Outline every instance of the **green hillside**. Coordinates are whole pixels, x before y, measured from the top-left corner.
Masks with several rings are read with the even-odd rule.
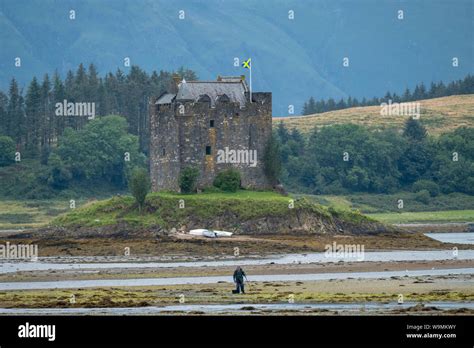
[[[274,118],[274,127],[276,127],[281,120],[287,128],[291,129],[295,128],[304,133],[308,133],[315,127],[322,127],[337,124],[355,124],[377,129],[383,129],[394,128],[401,131],[408,116],[380,116],[381,106],[369,106],[367,107],[357,107],[311,115],[294,117],[280,117]],[[458,95],[419,101],[421,111],[420,120],[427,129],[429,134],[434,135],[451,131],[461,126],[474,127],[474,94],[469,95]]]

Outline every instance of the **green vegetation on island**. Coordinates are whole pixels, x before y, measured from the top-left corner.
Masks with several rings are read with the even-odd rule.
[[[277,225],[282,221],[306,219],[305,214],[315,217],[329,226],[337,221],[356,224],[375,223],[375,221],[362,215],[356,211],[346,211],[322,206],[304,198],[294,200],[290,197],[284,196],[274,192],[241,190],[231,193],[211,191],[197,194],[182,194],[167,192],[152,193],[148,195],[141,213],[134,198],[130,196],[117,196],[107,200],[92,202],[57,217],[51,222],[51,226],[62,227],[94,227],[124,224],[131,227],[158,227],[168,231],[186,226],[206,227],[211,228],[214,223],[234,231],[242,231],[243,225],[248,224],[257,224],[262,219],[268,222],[274,218]],[[306,226],[307,230],[315,231],[317,226]],[[296,229],[302,227],[295,224]]]

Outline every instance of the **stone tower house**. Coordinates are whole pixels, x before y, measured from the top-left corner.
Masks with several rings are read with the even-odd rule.
[[[215,177],[220,171],[233,167],[241,173],[241,186],[250,189],[266,189],[272,187],[264,174],[263,165],[264,150],[272,132],[272,97],[270,92],[252,92],[252,102],[250,102],[250,93],[244,77],[219,77],[215,81],[182,81],[177,84],[176,93],[165,93],[158,97],[150,98],[149,116],[150,124],[150,172],[153,191],[164,190],[179,191],[179,174],[185,167],[194,167],[199,169],[198,188],[212,186]]]

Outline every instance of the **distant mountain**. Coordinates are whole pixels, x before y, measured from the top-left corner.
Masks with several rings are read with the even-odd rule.
[[[56,69],[64,76],[68,69],[76,69],[79,62],[96,64],[101,74],[121,68],[125,57],[150,72],[155,69],[171,70],[184,66],[195,70],[201,79],[215,79],[216,75],[233,75],[248,74],[248,70],[233,66],[234,57],[245,58],[252,57],[253,90],[274,92],[274,115],[288,115],[288,105],[294,105],[296,114],[300,113],[303,103],[311,96],[318,98],[339,98],[351,95],[358,98],[384,95],[387,90],[398,92],[421,81],[429,82],[442,80],[448,82],[474,72],[473,41],[473,0],[431,0],[409,1],[375,0],[327,0],[309,1],[287,0],[172,0],[163,1],[151,0],[34,0],[0,0],[0,88],[6,89],[11,78],[16,77],[24,87],[34,74],[38,76]],[[20,56],[22,65],[18,68],[14,66],[14,58]],[[459,67],[452,67],[452,57],[458,57]],[[343,57],[349,57],[349,67],[343,67]],[[69,10],[75,10],[75,20],[69,19]],[[403,10],[404,20],[397,19],[398,10]],[[294,20],[287,18],[290,10],[294,11]],[[184,11],[185,19],[179,19],[180,11]]]

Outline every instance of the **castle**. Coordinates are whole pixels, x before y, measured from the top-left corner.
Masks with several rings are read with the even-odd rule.
[[[200,173],[197,184],[198,190],[212,185],[215,177],[220,171],[230,168],[236,168],[241,173],[241,186],[250,189],[263,189],[272,188],[264,173],[263,159],[265,148],[271,136],[272,128],[272,95],[268,92],[250,92],[244,76],[236,77],[218,77],[216,81],[180,81],[175,79],[176,87],[173,93],[164,93],[158,97],[150,98],[149,112],[150,132],[150,172],[153,191],[164,190],[179,191],[179,179],[181,171],[187,167],[197,167]]]

